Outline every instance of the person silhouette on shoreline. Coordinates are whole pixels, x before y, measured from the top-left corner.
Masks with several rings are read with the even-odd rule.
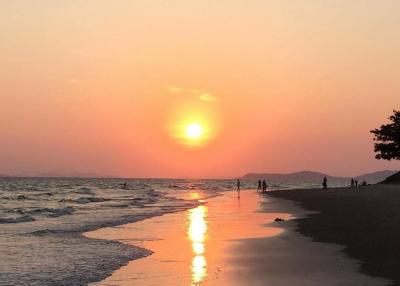
[[[357,189],[358,185],[358,180],[356,179],[354,183],[355,183],[355,186]]]
[[[240,186],[241,184],[239,179],[237,179],[237,184],[236,182],[237,187],[238,197],[240,197]]]
[[[323,179],[322,185],[324,190],[327,190],[327,179],[325,176]]]
[[[265,193],[267,188],[267,185],[266,180],[263,180],[262,183],[262,193]]]
[[[355,183],[353,177],[351,180],[351,188],[354,188]]]
[[[261,180],[258,180],[258,185],[257,192],[261,191],[262,187],[262,185]]]

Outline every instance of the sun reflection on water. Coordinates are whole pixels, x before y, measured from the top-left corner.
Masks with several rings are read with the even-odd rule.
[[[192,243],[192,248],[194,256],[192,260],[191,270],[192,274],[192,281],[191,285],[199,285],[199,283],[203,281],[207,274],[207,264],[206,259],[204,255],[205,251],[205,242],[207,231],[207,221],[206,223],[207,207],[203,205],[189,211],[188,220],[188,235]]]

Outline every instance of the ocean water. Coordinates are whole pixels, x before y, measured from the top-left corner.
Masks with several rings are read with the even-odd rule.
[[[57,178],[0,178],[0,285],[82,285],[103,279],[128,261],[151,254],[149,250],[129,246],[113,241],[90,239],[81,236],[83,232],[109,226],[115,226],[193,207],[198,205],[198,197],[189,195],[201,192],[204,197],[217,195],[221,192],[234,189],[234,180],[176,180],[154,179],[91,179]],[[315,187],[310,185],[271,185],[272,189]],[[243,182],[242,188],[255,188],[255,182]],[[127,186],[122,185],[126,182]]]

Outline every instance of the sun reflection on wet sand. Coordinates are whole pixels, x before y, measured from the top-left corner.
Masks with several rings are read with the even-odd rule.
[[[207,263],[205,255],[205,242],[207,234],[207,222],[206,218],[207,214],[207,208],[204,204],[198,207],[189,211],[188,212],[188,236],[192,243],[193,256],[191,266],[192,278],[191,285],[199,285],[200,281],[201,283],[207,275]]]
[[[93,286],[105,286],[110,285],[129,286],[188,285],[195,286],[204,285],[233,286],[249,285],[238,279],[244,270],[243,265],[235,263],[243,258],[243,254],[235,252],[236,246],[243,243],[240,239],[269,237],[281,233],[282,229],[262,226],[273,221],[276,217],[289,218],[289,214],[255,212],[259,205],[260,199],[259,195],[251,191],[243,191],[239,201],[236,192],[227,192],[222,195],[211,199],[207,199],[207,203],[190,210],[159,216],[118,227],[103,228],[89,233],[84,233],[87,237],[115,240],[148,249],[155,253],[145,258],[135,260],[117,270],[108,278],[100,282],[89,284]],[[184,192],[179,198],[187,198],[199,197],[198,201],[201,202],[204,197],[201,192]]]

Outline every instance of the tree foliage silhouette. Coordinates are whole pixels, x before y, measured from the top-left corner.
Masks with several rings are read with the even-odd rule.
[[[389,117],[391,123],[382,125],[379,128],[369,131],[374,134],[374,140],[375,142],[374,147],[374,151],[377,153],[375,157],[378,159],[390,160],[394,159],[396,160],[400,160],[400,111],[393,110],[394,114]]]

